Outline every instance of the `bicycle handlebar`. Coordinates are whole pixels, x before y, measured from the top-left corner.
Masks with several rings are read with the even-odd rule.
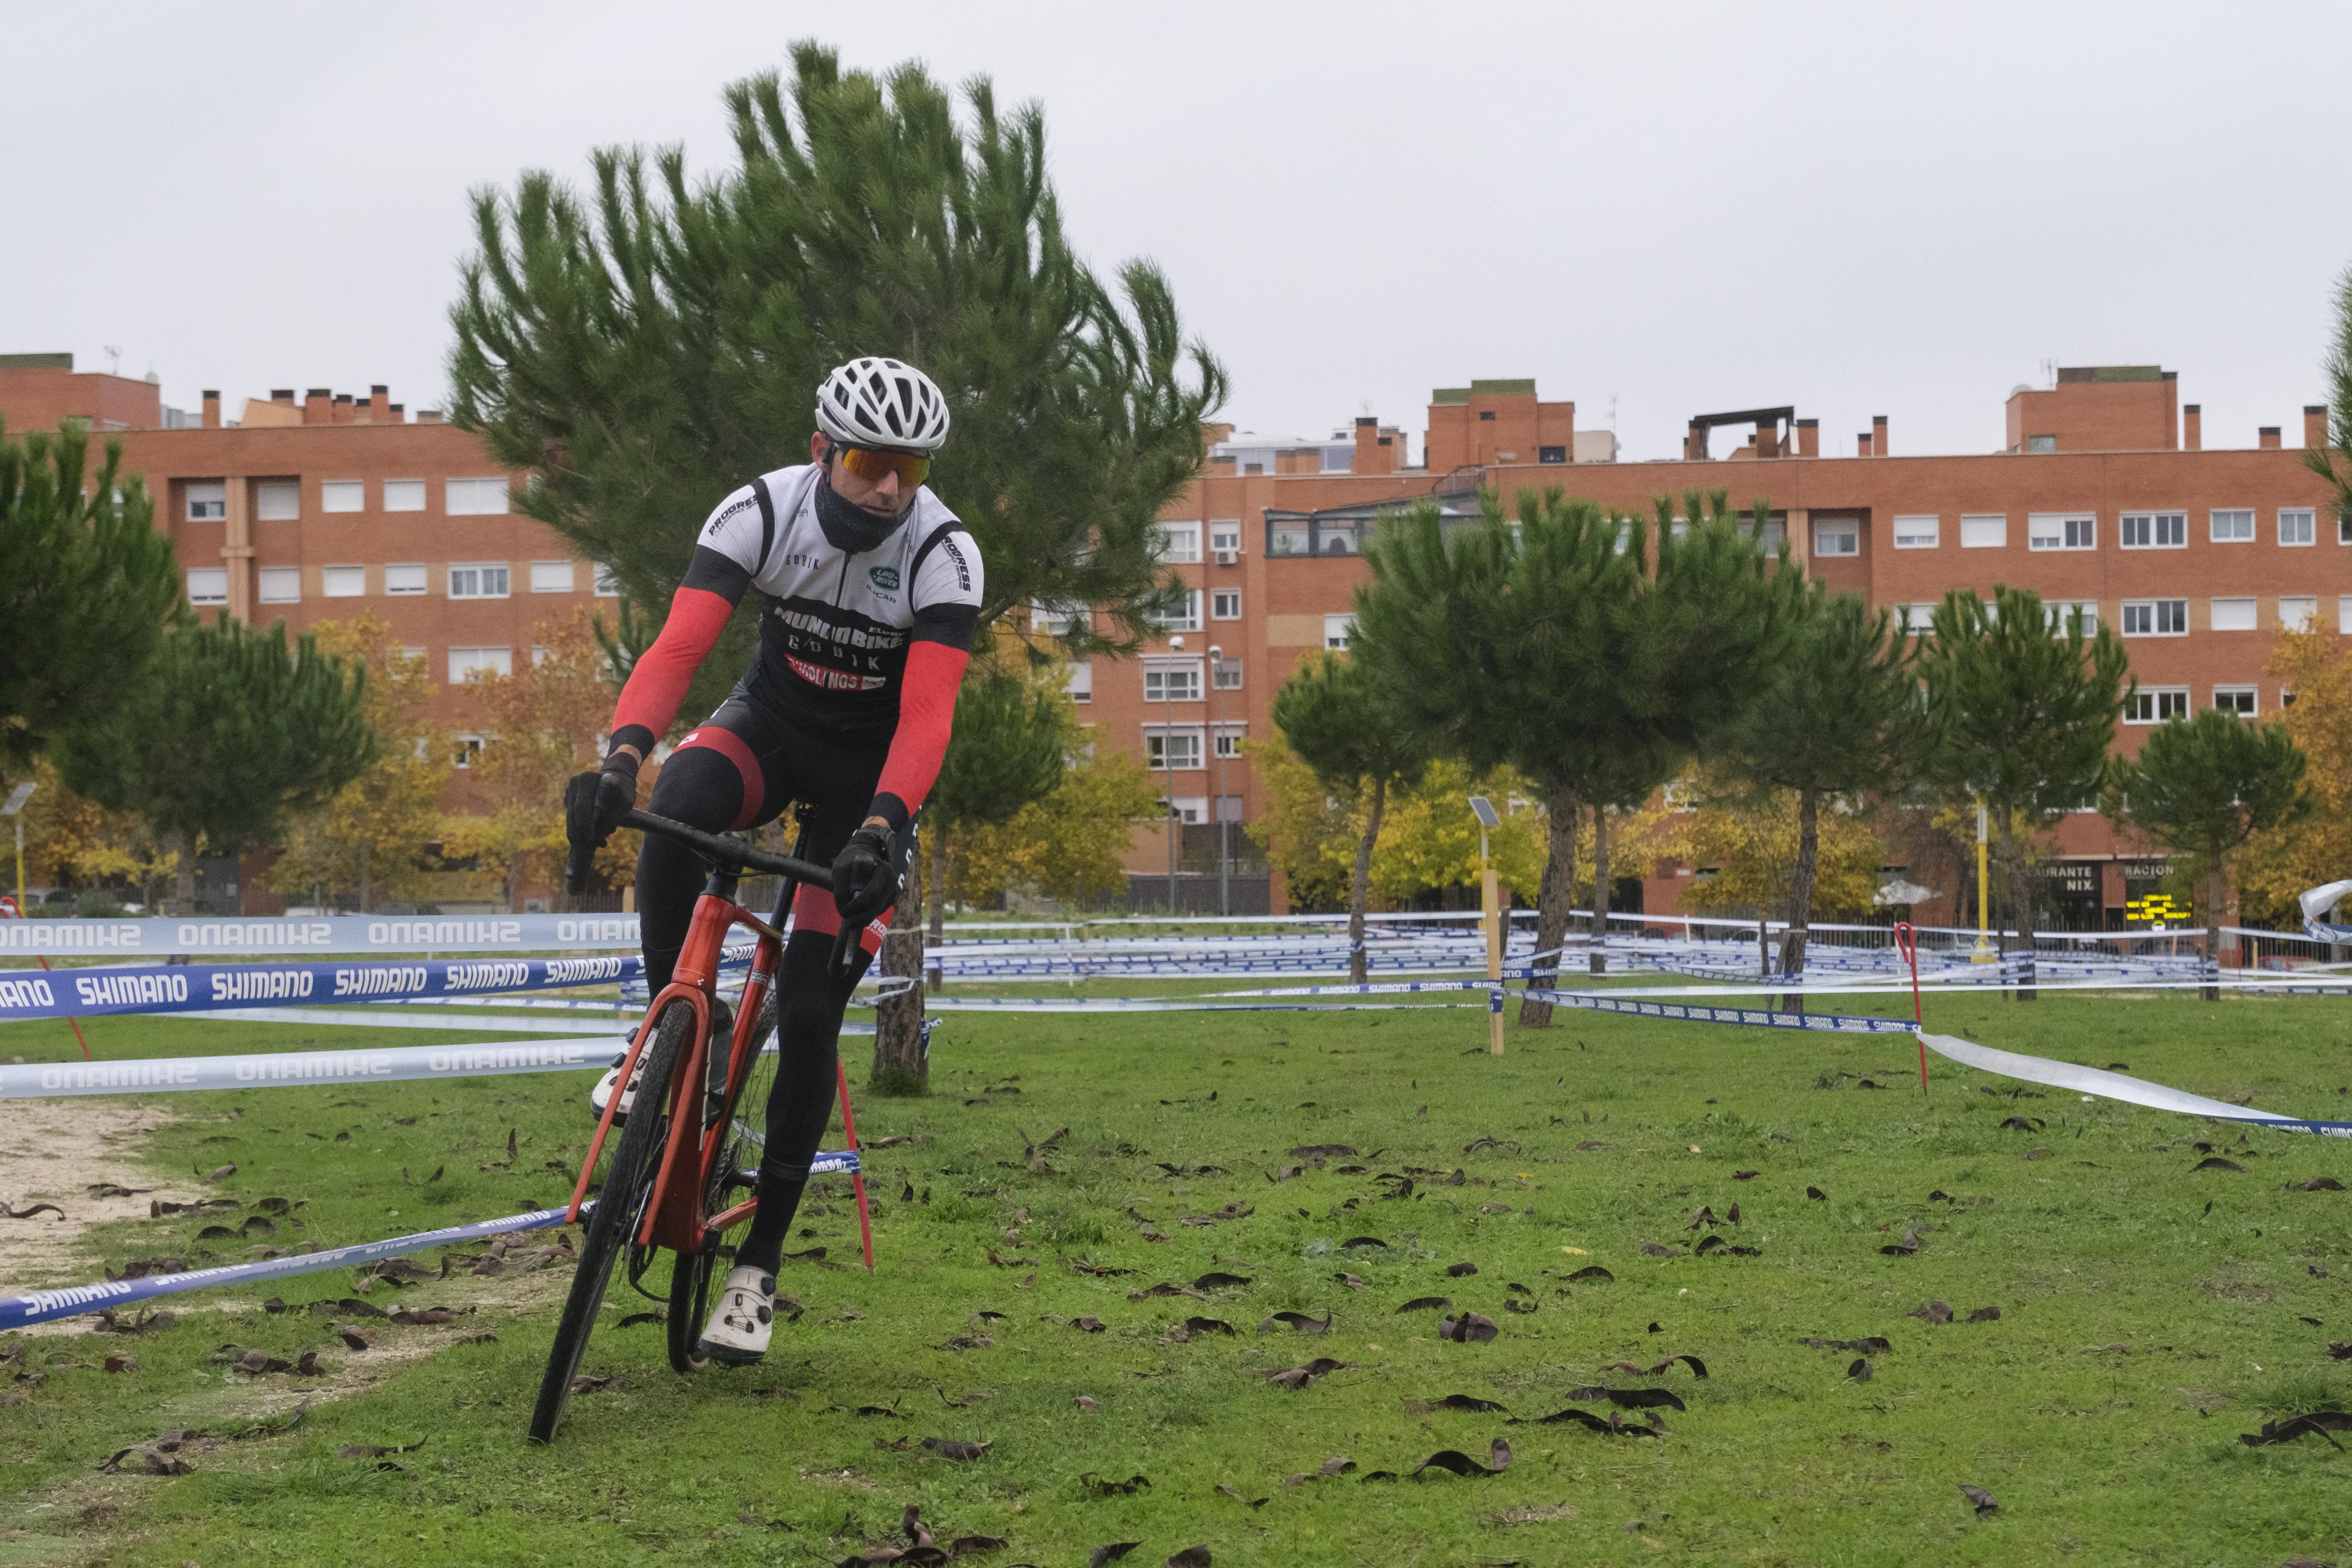
[[[709,860],[735,868],[738,871],[751,870],[786,877],[829,892],[833,886],[831,869],[797,858],[757,849],[732,838],[709,833],[645,811],[633,809],[621,819],[621,825],[678,842]],[[583,890],[594,851],[574,844],[568,851],[565,868],[566,887],[575,894]]]

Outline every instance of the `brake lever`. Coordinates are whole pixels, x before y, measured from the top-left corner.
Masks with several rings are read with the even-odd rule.
[[[837,931],[827,966],[828,977],[835,986],[849,983],[853,976],[856,965],[855,956],[858,950],[858,935],[861,929],[845,921]]]
[[[594,852],[593,848],[573,845],[568,848],[564,870],[564,880],[567,892],[575,896],[584,893],[593,866]]]

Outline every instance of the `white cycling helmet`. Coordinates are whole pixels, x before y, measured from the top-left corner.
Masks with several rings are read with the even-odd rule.
[[[929,454],[944,444],[950,423],[946,400],[935,384],[920,371],[894,359],[868,356],[846,363],[831,372],[818,391],[814,413],[819,429],[833,440],[851,445],[889,447]]]

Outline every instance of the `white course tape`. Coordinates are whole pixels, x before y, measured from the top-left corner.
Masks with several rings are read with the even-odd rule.
[[[0,1100],[131,1092],[235,1089],[307,1084],[439,1079],[559,1070],[604,1069],[619,1042],[615,1036],[597,1044],[577,1039],[510,1040],[463,1045],[328,1051],[308,1051],[130,1060],[0,1065]]]
[[[2180,1113],[2338,1137],[2352,1137],[2352,1122],[2326,1121],[2290,1117],[2206,1098],[2118,1073],[2000,1050],[1951,1037],[1920,1031],[1920,1037],[1930,1049],[1953,1060],[1987,1071],[2051,1087]]]
[[[0,1300],[0,1332],[158,1296],[228,1284],[244,1284],[352,1266],[499,1235],[562,1225],[568,1205],[530,1211],[506,1217],[312,1253],[203,1269],[25,1293]],[[858,1151],[817,1152],[811,1165],[812,1174],[856,1173],[862,1168]],[[594,1207],[593,1200],[583,1205],[583,1215]]]

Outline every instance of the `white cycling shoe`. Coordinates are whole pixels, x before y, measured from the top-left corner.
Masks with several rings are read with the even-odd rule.
[[[772,1331],[775,1278],[754,1266],[738,1266],[730,1270],[713,1314],[698,1344],[699,1353],[727,1364],[747,1364],[761,1361],[769,1347]]]
[[[611,1066],[592,1089],[590,1096],[592,1113],[600,1120],[616,1090],[620,1092],[620,1104],[614,1114],[614,1126],[625,1124],[628,1113],[633,1108],[635,1096],[644,1071],[644,1056],[640,1056],[639,1064],[625,1089],[619,1082],[628,1057],[626,1042],[614,1059]]]

